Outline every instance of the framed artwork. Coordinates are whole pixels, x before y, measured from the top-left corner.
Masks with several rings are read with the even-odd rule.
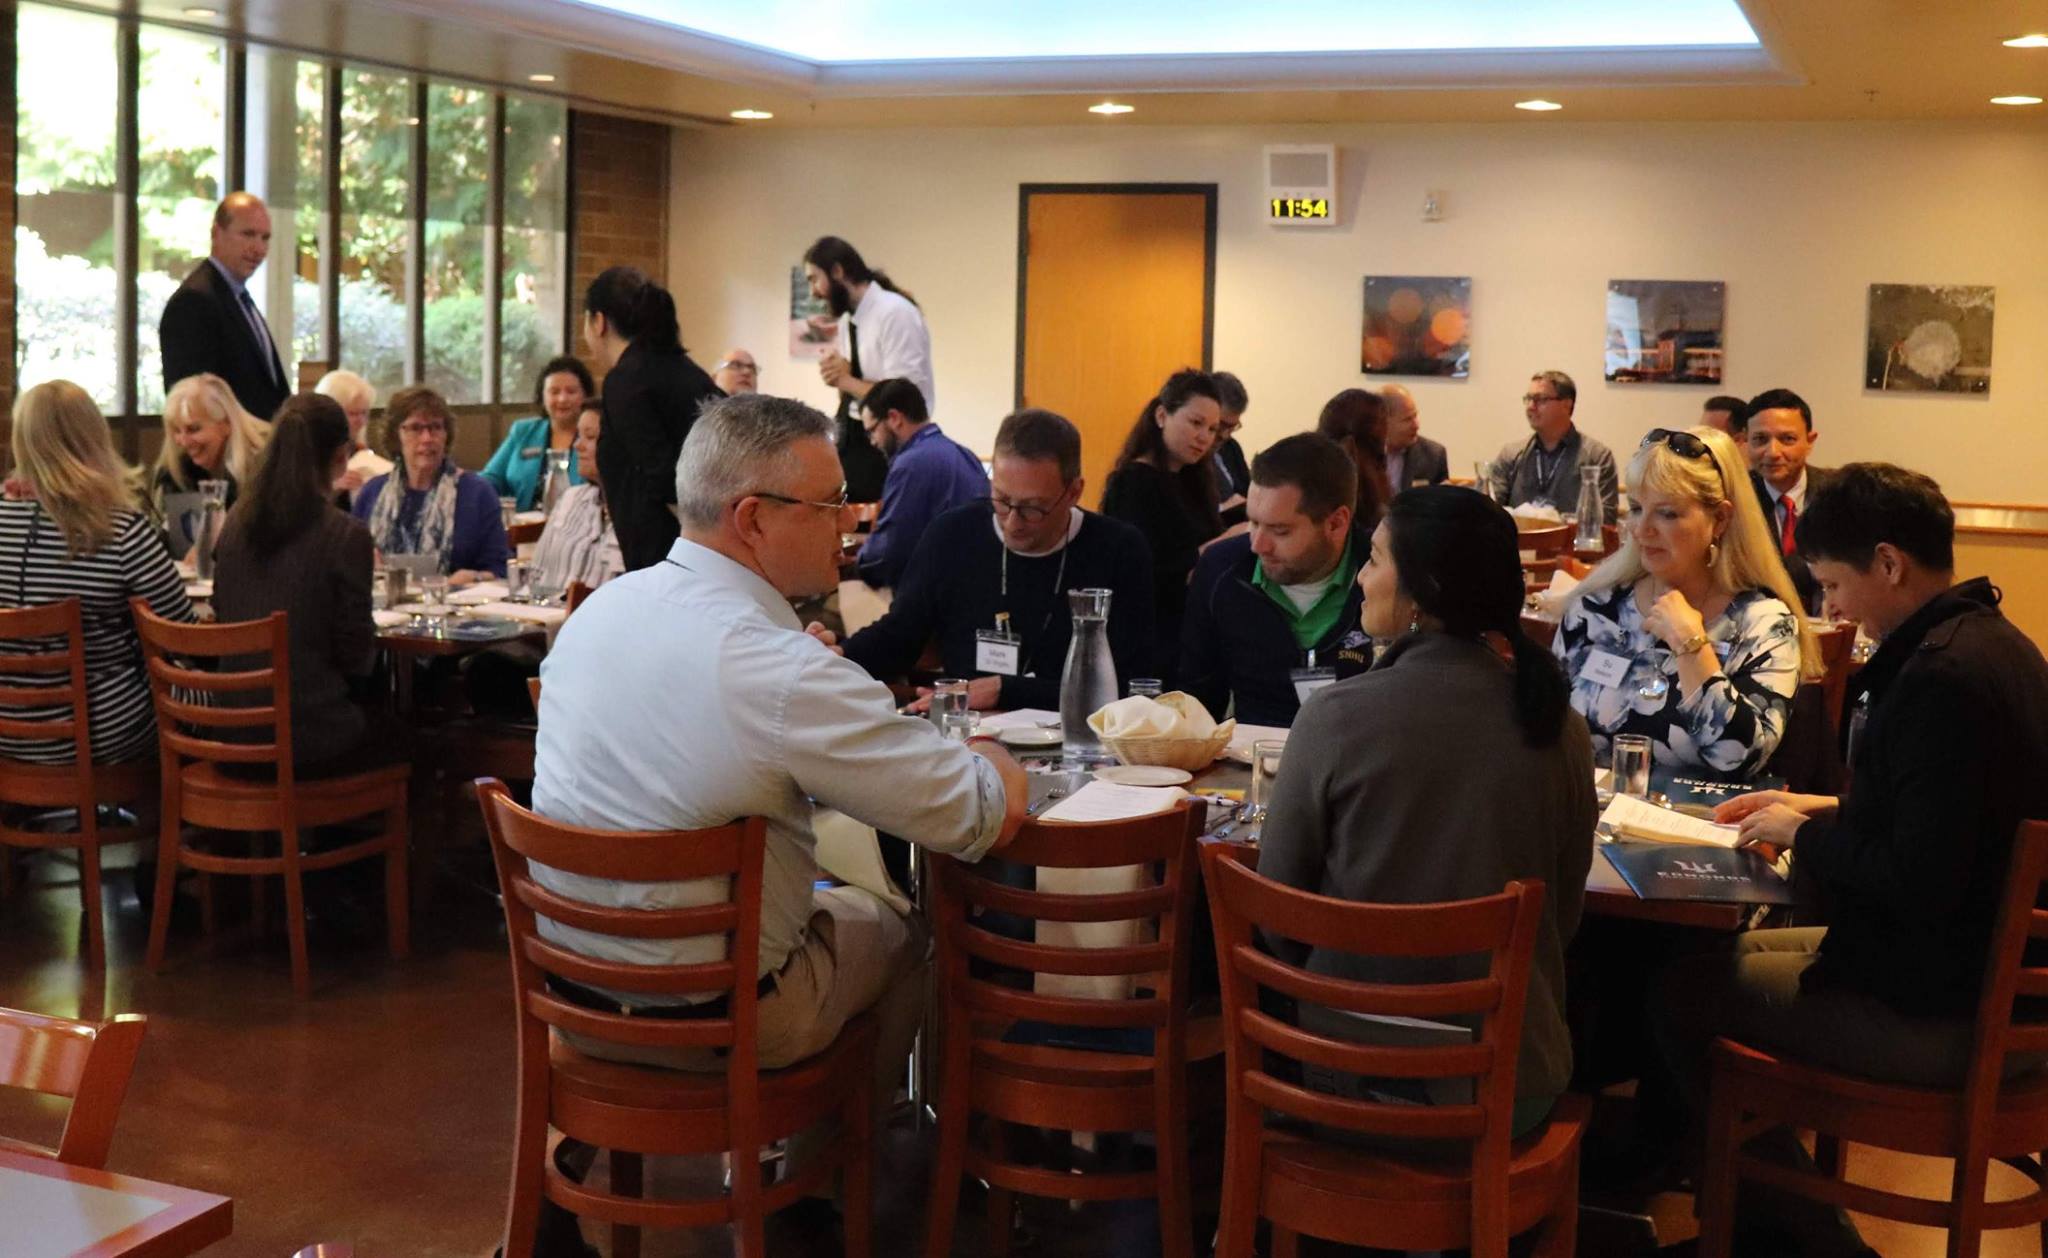
[[[790,357],[814,360],[836,342],[837,324],[825,299],[812,296],[803,266],[799,264],[791,267],[788,334]]]
[[[1612,280],[1608,285],[1603,375],[1607,381],[1719,385],[1723,379],[1725,284],[1715,281]]]
[[[1865,388],[1886,391],[1927,391],[1989,395],[1991,379],[1995,289],[1991,286],[1876,284],[1869,285]]]
[[[1364,281],[1364,319],[1361,372],[1373,374],[1466,378],[1470,368],[1470,277],[1367,276]]]

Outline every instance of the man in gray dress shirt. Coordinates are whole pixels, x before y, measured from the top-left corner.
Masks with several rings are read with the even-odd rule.
[[[693,829],[761,815],[767,822],[760,964],[759,1047],[763,1067],[783,1067],[825,1050],[850,1018],[873,1008],[879,1023],[877,1101],[888,1104],[918,1024],[928,937],[923,924],[856,887],[817,891],[813,801],[922,846],[972,860],[1001,847],[1022,824],[1028,791],[1022,769],[994,742],[948,743],[928,721],[897,715],[887,688],[798,624],[789,600],[823,593],[836,585],[840,533],[853,528],[830,418],[794,400],[752,395],[719,400],[701,412],[676,466],[681,534],[664,561],[608,582],[567,622],[543,665],[533,804],[550,819],[600,829]],[[679,907],[724,899],[723,883],[624,884],[536,868],[536,879],[572,899],[649,908]],[[590,935],[542,918],[540,932],[565,947],[600,957],[650,964],[685,964],[717,958],[716,941],[629,941]],[[717,1059],[688,1051],[635,1058],[649,1064],[722,1071]]]

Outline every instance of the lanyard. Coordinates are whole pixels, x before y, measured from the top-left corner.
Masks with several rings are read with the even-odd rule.
[[[1050,625],[1057,608],[1057,595],[1063,587],[1065,566],[1071,545],[1071,541],[1061,546],[1060,560],[1052,587],[1052,599],[1044,617],[1033,638],[1032,650],[1034,655],[1037,642],[1042,640]],[[1006,630],[1010,620],[1007,602],[1008,587],[1007,578],[1007,561],[1010,551],[1008,545],[1003,545],[1000,567],[1000,608],[996,620],[998,630]],[[1021,662],[1019,671],[1025,671]]]

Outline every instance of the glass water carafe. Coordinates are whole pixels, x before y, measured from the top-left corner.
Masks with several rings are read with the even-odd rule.
[[[1118,699],[1117,678],[1107,636],[1107,627],[1112,591],[1098,588],[1068,591],[1072,622],[1071,638],[1061,682],[1060,707],[1064,759],[1071,763],[1099,762],[1106,759],[1099,738],[1087,720],[1098,709]]]
[[[545,482],[541,507],[545,513],[552,515],[559,499],[569,488],[569,468],[570,452],[565,450],[548,450],[547,455],[547,466],[545,470]]]
[[[225,519],[228,482],[223,479],[210,479],[197,482],[201,498],[201,511],[199,523],[194,539],[193,552],[195,574],[199,580],[212,580],[214,575],[214,551]]]
[[[1604,549],[1603,530],[1604,520],[1604,505],[1599,476],[1592,469],[1588,469],[1581,482],[1577,510],[1577,522],[1574,547],[1577,551],[1598,554]]]

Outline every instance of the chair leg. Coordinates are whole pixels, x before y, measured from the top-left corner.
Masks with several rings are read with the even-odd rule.
[[[103,908],[100,851],[95,837],[88,836],[79,848],[83,905],[88,946],[88,957],[91,970],[96,973],[104,972],[106,963],[105,926]]]
[[[1981,1156],[1972,1159],[1958,1159],[1954,1167],[1952,1181],[1951,1208],[1947,1252],[1950,1258],[1978,1258],[1984,1229],[1985,1202],[1988,1174],[1988,1159]]]
[[[503,1258],[532,1258],[544,1192],[545,1166],[548,1155],[544,1102],[535,1102],[523,1088],[516,1115],[511,1186],[507,1210]]]
[[[1699,1258],[1732,1258],[1734,1215],[1738,1185],[1736,1163],[1739,1156],[1737,1103],[1726,1080],[1717,1078],[1711,1083],[1704,1159],[1696,1205],[1700,1226],[1697,1250]]]
[[[765,1240],[765,1211],[762,1198],[764,1184],[758,1144],[731,1151],[731,1192],[735,1237],[734,1251],[738,1258],[769,1258]]]
[[[389,845],[385,853],[385,891],[389,953],[393,960],[407,959],[410,947],[410,908],[408,878],[409,845],[405,794],[401,786],[398,800],[386,815],[386,832]]]
[[[1274,1222],[1271,1227],[1271,1258],[1298,1258],[1298,1234],[1292,1230]]]
[[[297,854],[300,836],[295,826],[290,826],[279,832],[284,851],[285,866],[283,875],[285,892],[288,937],[294,993],[302,999],[310,995],[310,976],[307,949],[303,875],[298,865]]]
[[[627,1197],[640,1197],[643,1191],[643,1160],[641,1154],[613,1149],[609,1154],[610,1162],[609,1180],[611,1190],[614,1194]],[[611,1258],[641,1258],[641,1228],[632,1225],[615,1223],[611,1225]]]
[[[853,1071],[856,1082],[845,1108],[843,1117],[845,1146],[841,1168],[842,1246],[846,1258],[869,1258],[872,1247],[873,1182],[872,1175],[876,1134],[873,1128],[873,1084],[868,1072],[860,1065]]]
[[[1541,1226],[1539,1237],[1530,1258],[1573,1258],[1576,1251],[1576,1226],[1578,1221],[1580,1150],[1574,1149],[1553,1200],[1551,1213]]]
[[[1225,1130],[1224,1174],[1215,1258],[1252,1258],[1259,1214],[1260,1134],[1262,1119],[1256,1107],[1242,1104],[1237,1096],[1230,1097]]]
[[[990,1185],[986,1200],[986,1217],[989,1234],[989,1240],[986,1250],[990,1258],[1005,1258],[1009,1253],[1015,1225],[1015,1196],[1014,1191]]]
[[[963,1021],[958,1027],[949,1027],[941,1040],[945,1054],[937,1114],[938,1148],[934,1159],[927,1225],[926,1258],[949,1258],[956,1224],[971,1116],[968,1093],[971,1043],[970,1031]]]
[[[176,879],[181,857],[181,826],[176,808],[167,806],[161,819],[156,884],[145,964],[153,971],[161,971],[164,961]]]
[[[1173,1101],[1155,1130],[1156,1159],[1155,1170],[1161,1244],[1165,1258],[1194,1258],[1190,1196],[1191,1175],[1188,1148],[1185,1098],[1183,1094]]]

